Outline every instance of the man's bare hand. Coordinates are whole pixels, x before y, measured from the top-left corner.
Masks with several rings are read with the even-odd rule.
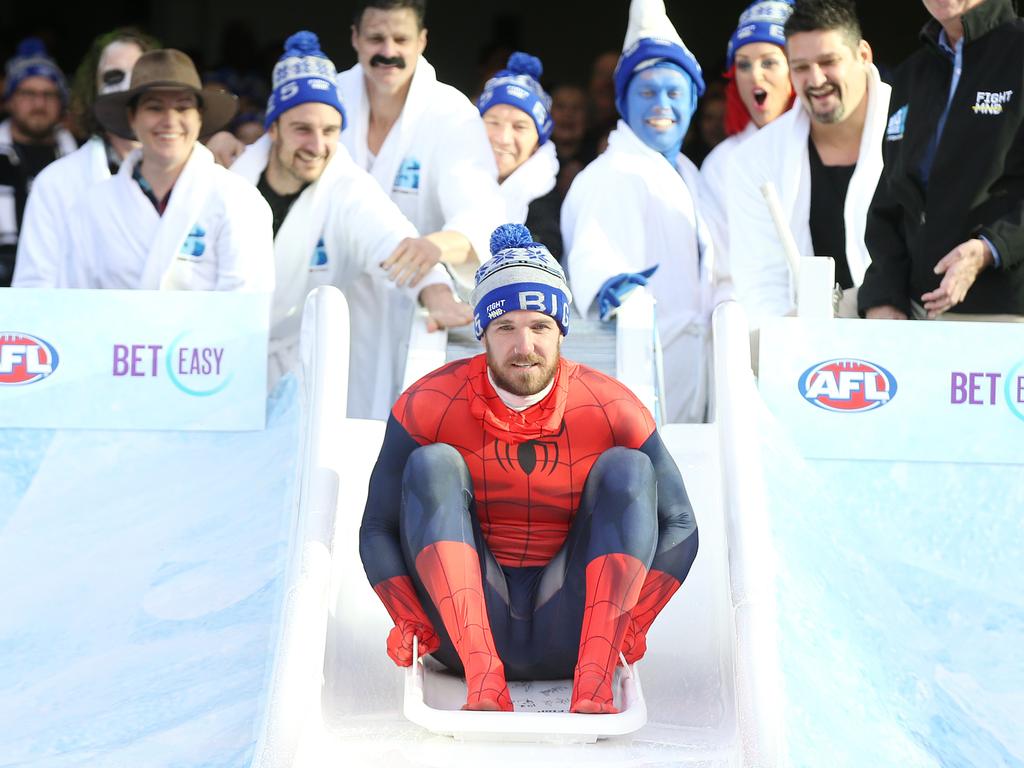
[[[883,305],[870,308],[866,311],[865,316],[868,319],[878,319],[907,320],[907,315],[901,310],[891,305]]]
[[[441,249],[425,237],[403,239],[392,253],[381,265],[388,273],[388,278],[400,286],[415,286],[440,261],[442,253]]]
[[[204,142],[207,147],[213,154],[216,162],[224,167],[229,168],[245,149],[245,144],[228,131],[219,131]]]
[[[473,317],[472,311],[468,304],[458,301],[453,294],[451,288],[444,284],[433,284],[424,288],[419,295],[420,303],[428,310],[427,328],[428,332],[466,325],[472,321]]]
[[[974,282],[979,272],[994,263],[990,248],[984,240],[976,238],[962,243],[941,259],[934,268],[934,272],[944,276],[939,286],[936,290],[923,294],[921,298],[929,319],[933,319],[962,302]]]

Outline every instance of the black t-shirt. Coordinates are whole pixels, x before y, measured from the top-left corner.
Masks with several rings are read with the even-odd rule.
[[[57,159],[57,147],[53,145],[30,145],[14,142],[13,146],[18,155],[22,173],[30,182],[48,165]]]
[[[265,170],[259,177],[257,188],[271,208],[273,221],[273,235],[277,235],[279,229],[293,204],[308,185],[303,186],[297,193],[281,195],[273,190],[266,178]]]
[[[835,262],[835,281],[844,289],[853,288],[853,281],[846,256],[845,224],[844,211],[847,190],[856,165],[842,166],[826,166],[822,162],[813,142],[809,137],[808,142],[811,178],[810,228],[814,255],[822,257],[832,257]]]

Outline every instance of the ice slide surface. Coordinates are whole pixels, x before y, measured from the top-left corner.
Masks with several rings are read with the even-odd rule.
[[[1023,484],[1018,466],[806,461],[788,447],[787,435],[751,397],[744,440],[728,448],[715,424],[667,429],[665,437],[682,467],[700,522],[701,550],[692,577],[652,632],[649,656],[639,667],[649,711],[648,725],[634,735],[583,746],[473,744],[432,735],[401,716],[402,677],[382,653],[387,620],[364,581],[353,537],[382,428],[377,423],[351,421],[328,464],[302,480],[305,398],[293,381],[268,402],[268,429],[262,433],[217,434],[3,431],[0,438],[0,766],[234,766],[287,764],[304,765],[742,765],[735,625],[747,623],[748,594],[730,595],[729,568],[747,546],[778,552],[778,643],[786,693],[775,700],[791,765],[1024,766],[1024,685]],[[714,508],[748,483],[718,484],[736,458],[762,462],[772,529],[765,538],[738,541]],[[305,519],[295,513],[299,487],[318,500]],[[289,652],[310,642],[323,659],[296,658],[288,669]],[[326,593],[304,602],[302,584],[327,583]],[[327,627],[319,638],[302,636],[302,620]],[[339,517],[328,521],[324,504],[337,490]]]

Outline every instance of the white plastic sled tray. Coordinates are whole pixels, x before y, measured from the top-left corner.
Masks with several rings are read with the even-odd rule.
[[[509,681],[508,687],[516,712],[465,711],[461,709],[467,697],[464,678],[450,672],[430,657],[424,657],[406,669],[403,710],[409,720],[432,732],[462,740],[484,740],[563,743],[592,743],[603,737],[620,736],[640,730],[647,723],[647,710],[635,665],[617,667],[613,685],[613,701],[620,711],[616,714],[577,714],[569,712],[573,680],[535,681]]]

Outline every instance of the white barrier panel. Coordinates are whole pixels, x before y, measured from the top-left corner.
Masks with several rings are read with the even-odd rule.
[[[1024,463],[1019,447],[1024,438],[1024,324],[840,320],[827,322],[777,318],[761,327],[760,391],[770,410],[787,426],[802,453],[809,458],[998,463]]]
[[[0,427],[172,430],[263,430],[265,419],[269,294],[210,292],[168,292],[101,290],[4,290],[0,302]]]

